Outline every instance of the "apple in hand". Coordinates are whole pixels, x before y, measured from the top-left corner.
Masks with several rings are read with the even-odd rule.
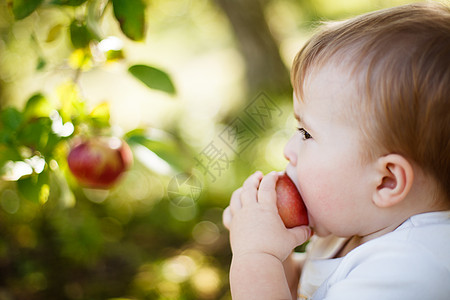
[[[77,144],[71,149],[67,158],[69,168],[81,185],[91,188],[106,189],[111,187],[130,166],[133,160],[132,152],[126,142],[116,137],[95,137],[83,141]]]
[[[282,173],[284,174],[280,175],[276,184],[277,206],[279,214],[285,225],[288,228],[309,224],[306,206],[303,201],[300,194],[295,185],[286,173]]]

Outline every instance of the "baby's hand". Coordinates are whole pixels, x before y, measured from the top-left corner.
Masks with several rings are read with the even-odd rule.
[[[280,218],[276,204],[276,196],[275,187],[278,176],[277,172],[272,172],[265,176],[261,172],[257,172],[252,175],[244,182],[243,186],[234,192],[231,198],[229,207],[224,211],[223,220],[224,224],[230,231],[230,241],[234,257],[235,256],[250,254],[259,254],[263,253],[272,255],[276,257],[282,262],[286,259],[295,247],[305,242],[310,236],[310,230],[308,226],[303,226],[287,229]]]

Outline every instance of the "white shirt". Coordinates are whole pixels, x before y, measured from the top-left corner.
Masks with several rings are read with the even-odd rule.
[[[445,300],[450,299],[450,211],[425,213],[413,216],[392,232],[370,241],[354,249],[342,258],[330,259],[342,246],[345,240],[331,237],[319,242],[314,241],[308,251],[311,251],[303,269],[300,284],[300,299],[327,300],[380,300],[422,299]]]

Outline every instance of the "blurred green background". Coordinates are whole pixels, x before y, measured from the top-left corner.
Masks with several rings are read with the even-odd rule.
[[[373,10],[407,3],[412,1],[381,0],[375,1],[339,0],[0,0],[0,299],[229,299],[228,270],[231,257],[227,232],[221,223],[221,216],[231,194],[252,171],[282,170],[286,164],[283,154],[283,145],[294,131],[295,122],[292,114],[289,69],[293,57],[320,21],[340,19]],[[106,190],[81,187],[68,169],[66,157],[77,138],[116,136],[126,140],[133,151],[134,163],[117,184]]]

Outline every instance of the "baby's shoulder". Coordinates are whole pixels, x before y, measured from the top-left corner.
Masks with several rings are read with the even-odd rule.
[[[386,299],[390,300],[403,299],[447,299],[450,292],[450,226],[450,212],[441,212],[429,213],[413,216],[392,232],[378,238],[365,243],[349,252],[339,263],[332,275],[322,284],[314,295],[313,299]]]
[[[369,252],[371,247],[379,248],[381,247],[394,253],[409,253],[418,255],[428,260],[437,260],[440,265],[445,265],[448,271],[450,268],[450,211],[444,211],[440,212],[431,212],[413,216],[410,218],[394,231],[367,244]]]
[[[414,216],[409,219],[394,231],[381,237],[368,242],[356,248],[347,255],[341,263],[348,271],[362,268],[365,272],[372,268],[380,274],[386,273],[397,274],[404,274],[405,277],[416,276],[413,274],[434,274],[437,276],[443,276],[450,281],[450,211],[428,213]]]

